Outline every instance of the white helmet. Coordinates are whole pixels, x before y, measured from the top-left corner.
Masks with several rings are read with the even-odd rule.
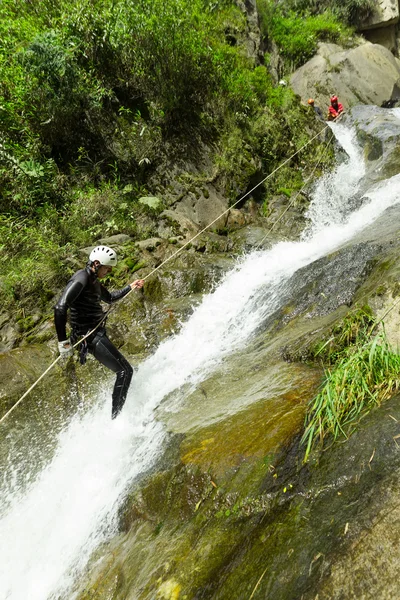
[[[94,262],[95,260],[99,261],[100,265],[111,266],[116,266],[117,262],[117,255],[115,251],[110,248],[106,246],[96,246],[91,252],[89,257],[89,261]]]

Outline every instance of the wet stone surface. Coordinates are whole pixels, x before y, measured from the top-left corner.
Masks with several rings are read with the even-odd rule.
[[[347,442],[334,445],[321,454],[316,454],[310,464],[302,465],[302,453],[296,441],[282,452],[266,454],[263,459],[257,458],[256,446],[248,445],[253,457],[251,461],[244,459],[231,468],[224,467],[225,478],[218,477],[218,465],[227,460],[236,439],[239,453],[241,440],[235,427],[230,428],[231,438],[222,424],[220,432],[225,442],[211,450],[210,431],[204,431],[204,453],[199,464],[196,438],[177,443],[183,453],[181,462],[174,468],[156,473],[130,498],[125,511],[123,532],[100,563],[105,569],[95,579],[103,585],[119,582],[112,598],[202,598],[217,599],[254,597],[283,600],[290,598],[358,598],[395,597],[395,574],[399,558],[395,543],[400,527],[397,493],[399,488],[400,452],[395,436],[400,434],[400,405],[397,397],[364,418],[358,430]],[[176,596],[162,594],[174,585],[179,592]],[[93,597],[83,594],[82,599]]]

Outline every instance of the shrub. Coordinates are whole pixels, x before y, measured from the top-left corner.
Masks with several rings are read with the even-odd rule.
[[[30,308],[43,308],[62,277],[62,273],[65,268],[62,259],[68,249],[60,246],[58,233],[54,226],[54,214],[51,209],[44,209],[39,228],[37,222],[24,218],[16,218],[0,214],[0,233],[1,241],[2,271],[0,277],[0,286],[2,306],[7,308],[17,302]]]
[[[285,0],[285,6],[286,10],[294,11],[299,16],[303,16],[309,14],[322,14],[327,11],[332,11],[335,16],[341,21],[347,25],[358,27],[364,20],[372,15],[377,3],[373,0],[343,0],[339,3],[334,3],[330,0]]]
[[[141,0],[136,3],[125,1],[120,3],[121,16],[123,13],[124,27],[114,27],[110,37],[110,44],[120,52],[126,75],[126,84],[139,95],[149,102],[155,102],[163,114],[165,131],[170,132],[173,127],[181,128],[188,121],[197,122],[207,103],[220,85],[224,66],[218,54],[213,49],[214,43],[211,30],[205,27],[208,17],[200,0],[181,0],[177,1],[153,0]]]
[[[305,7],[301,13],[295,12],[291,9],[292,3],[283,5],[274,3],[270,0],[258,0],[257,4],[259,8],[262,32],[265,37],[274,41],[286,63],[286,68],[290,71],[302,65],[314,55],[319,41],[346,42],[350,31],[345,29],[333,12],[328,9],[320,14],[310,14]]]

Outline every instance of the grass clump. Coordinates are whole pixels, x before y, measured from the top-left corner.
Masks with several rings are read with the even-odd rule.
[[[361,346],[368,341],[370,334],[376,323],[375,319],[369,306],[365,305],[346,316],[343,320],[334,326],[330,332],[328,339],[323,339],[310,348],[308,356],[309,360],[318,362],[324,366],[334,366],[339,362],[348,351],[349,347]]]
[[[307,12],[311,14],[322,14],[329,10],[340,20],[346,24],[352,26],[357,27],[372,15],[376,9],[376,2],[373,0],[343,0],[339,3],[332,3],[331,0],[306,0],[286,0],[285,4],[286,10],[294,10],[301,15]]]
[[[341,436],[347,437],[358,423],[361,416],[366,414],[373,406],[378,405],[399,389],[400,356],[392,350],[384,331],[373,335],[375,324],[367,329],[365,321],[364,326],[360,327],[354,337],[350,337],[350,345],[330,355],[332,367],[327,369],[325,381],[321,390],[311,402],[307,414],[305,423],[306,427],[301,441],[306,447],[304,460],[308,460],[311,451],[319,442],[321,447],[327,437],[332,436],[334,441]],[[351,327],[346,330],[351,333]],[[338,347],[342,344],[339,339]]]
[[[312,57],[316,53],[319,41],[331,42],[347,45],[354,31],[347,25],[344,16],[332,10],[328,6],[324,11],[314,10],[312,2],[303,2],[301,7],[294,2],[282,3],[276,3],[271,0],[258,0],[257,4],[260,15],[261,29],[263,36],[268,42],[274,41],[285,64],[285,70],[290,71],[296,69]]]

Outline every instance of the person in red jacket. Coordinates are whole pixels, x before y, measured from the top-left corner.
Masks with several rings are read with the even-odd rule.
[[[338,96],[334,95],[330,98],[331,104],[328,110],[328,117],[327,117],[329,121],[335,120],[343,111],[343,106],[338,100]]]

